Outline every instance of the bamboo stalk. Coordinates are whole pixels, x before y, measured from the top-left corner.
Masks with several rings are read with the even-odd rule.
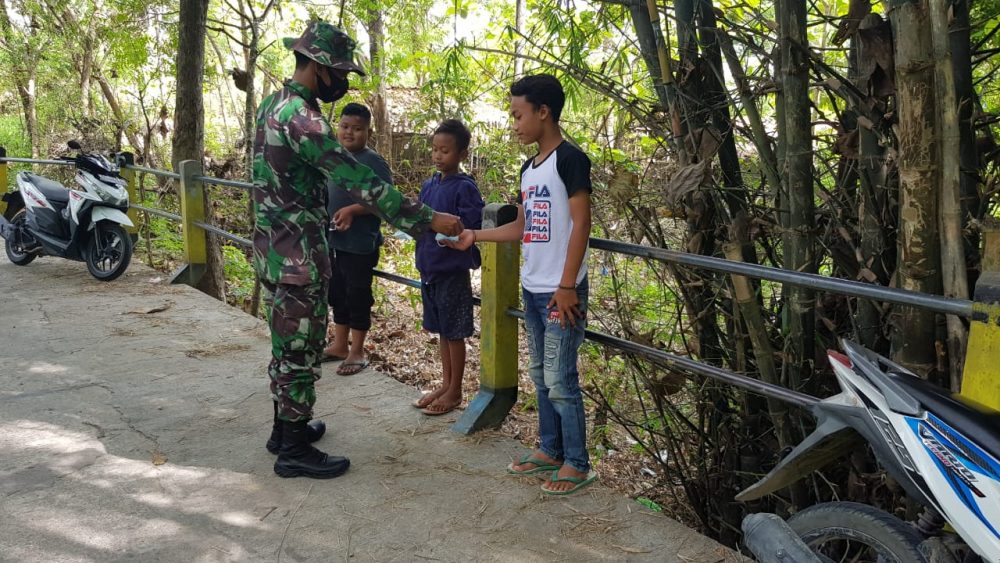
[[[941,238],[939,234],[939,197],[936,191],[940,176],[937,154],[938,119],[934,91],[934,68],[927,63],[933,58],[927,0],[890,0],[889,17],[893,28],[896,82],[899,201],[897,286],[904,289],[932,294],[941,294]],[[909,307],[900,307],[893,311],[892,336],[893,360],[926,377],[934,370],[938,360],[935,344],[938,321],[933,313]]]
[[[752,287],[748,278],[734,274],[731,277],[735,298],[741,315],[746,323],[760,379],[776,385],[781,384],[779,375],[774,358],[774,350],[767,334],[767,329]],[[788,410],[784,402],[768,397],[767,402],[770,416],[774,425],[780,448],[795,444],[787,422]],[[739,243],[731,242],[724,245],[724,251],[728,259],[735,261],[742,261],[742,247]]]
[[[935,85],[939,123],[938,147],[940,167],[939,206],[939,233],[941,241],[941,259],[943,290],[945,296],[968,299],[968,283],[962,235],[962,220],[960,190],[960,135],[954,77],[950,49],[948,22],[948,10],[950,3],[944,0],[929,0],[931,31],[935,68]],[[949,314],[947,318],[947,336],[950,377],[952,390],[957,392],[961,387],[961,377],[967,333],[959,318]]]
[[[776,366],[774,356],[775,352],[768,335],[763,316],[753,288],[748,278],[734,274],[730,276],[738,309],[746,324],[760,380],[777,385],[782,385],[781,377]],[[793,446],[796,442],[792,430],[792,425],[787,404],[769,396],[766,400],[769,418],[774,428],[775,435],[781,450]],[[733,261],[742,261],[742,246],[737,242],[730,242],[722,246],[727,258]],[[806,499],[803,485],[799,483],[790,488],[792,504],[802,507]]]
[[[660,17],[655,0],[645,0],[656,46],[660,73],[654,83],[658,82],[658,86],[664,90],[664,96],[668,102],[667,110],[671,116],[671,124],[675,147],[682,161],[686,161],[684,144],[680,140],[684,133],[681,126],[680,111],[677,105],[677,98],[676,87],[674,83],[668,46],[660,22]]]
[[[761,166],[769,184],[775,189],[780,189],[781,181],[777,168],[777,160],[770,143],[768,135],[752,92],[749,86],[743,69],[733,46],[731,37],[726,32],[719,32],[718,37],[720,46],[735,81],[742,105],[750,125],[754,143],[761,158]]]
[[[808,46],[807,23],[807,9],[805,0],[780,0],[778,7],[782,14],[780,21],[780,36],[782,67],[782,90],[784,102],[785,178],[784,189],[787,200],[787,213],[783,213],[783,260],[785,269],[811,273],[816,271],[814,240],[814,192],[811,111],[809,93],[809,61],[803,50],[797,46]],[[787,354],[783,369],[787,377],[786,385],[795,388],[809,377],[813,369],[815,322],[813,292],[802,288],[785,286],[784,290],[786,339],[785,344]]]

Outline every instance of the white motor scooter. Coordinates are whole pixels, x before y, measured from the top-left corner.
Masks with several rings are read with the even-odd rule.
[[[82,152],[79,142],[70,141],[69,148],[80,151],[76,157],[64,159],[73,161],[77,173],[75,179],[83,190],[70,190],[59,183],[30,172],[19,172],[16,177],[17,191],[2,195],[8,209],[0,219],[0,234],[6,241],[6,253],[9,260],[16,265],[27,265],[37,257],[48,255],[86,262],[89,271],[97,280],[108,281],[116,279],[128,268],[132,254],[132,240],[124,227],[134,225],[126,214],[129,207],[127,185],[119,173],[119,168],[102,155]]]

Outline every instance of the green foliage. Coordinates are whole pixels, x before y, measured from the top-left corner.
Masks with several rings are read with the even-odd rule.
[[[154,242],[157,248],[168,254],[181,254],[184,250],[184,245],[179,224],[173,221],[161,217],[151,216],[149,223],[149,235]]]
[[[227,297],[238,303],[242,303],[248,300],[252,294],[255,277],[253,268],[244,250],[238,247],[227,244],[222,246],[223,256],[225,264],[224,268],[227,284]]]
[[[24,125],[20,117],[16,114],[0,115],[0,146],[4,147],[7,151],[8,156],[15,157],[21,157],[30,155],[31,149],[29,142],[24,130]]]
[[[639,497],[635,499],[637,503],[647,508],[656,512],[662,512],[662,507],[655,502],[645,497]]]

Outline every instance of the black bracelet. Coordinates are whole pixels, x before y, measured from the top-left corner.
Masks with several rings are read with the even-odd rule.
[[[576,286],[568,286],[558,285],[558,289],[567,290],[575,290],[577,289]]]

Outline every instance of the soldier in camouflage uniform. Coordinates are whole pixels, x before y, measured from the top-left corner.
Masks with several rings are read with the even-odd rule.
[[[342,31],[324,22],[312,22],[301,37],[285,39],[285,46],[295,52],[297,64],[294,76],[283,88],[262,101],[257,114],[253,169],[255,225],[253,263],[264,288],[272,339],[272,359],[268,369],[274,408],[274,423],[267,449],[279,455],[273,470],[283,477],[305,476],[326,479],[342,474],[350,465],[346,458],[328,455],[310,445],[326,432],[322,422],[309,423],[315,398],[314,382],[320,377],[320,359],[325,342],[327,319],[326,285],[331,274],[326,232],[329,220],[326,203],[326,183],[343,186],[357,201],[389,223],[416,236],[427,229],[454,235],[463,229],[457,217],[436,212],[412,199],[406,198],[341,148],[316,99],[332,103],[348,91],[348,72],[365,73],[353,60],[354,41]]]

